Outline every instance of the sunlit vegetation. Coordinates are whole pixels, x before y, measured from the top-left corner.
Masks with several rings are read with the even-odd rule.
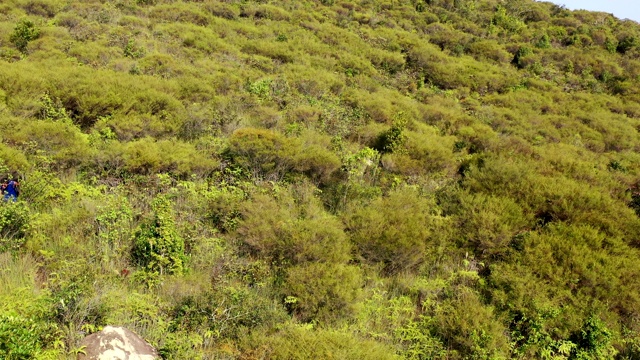
[[[0,203],[0,359],[62,359],[75,357],[80,339],[106,325],[124,325],[144,337],[169,359],[638,359],[640,349],[640,25],[602,13],[568,10],[550,3],[527,0],[288,0],[258,1],[236,0],[5,0],[0,3],[0,175],[20,177],[20,201]]]

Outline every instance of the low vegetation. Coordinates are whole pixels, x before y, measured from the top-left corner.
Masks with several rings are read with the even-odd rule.
[[[167,359],[638,359],[640,349],[640,24],[603,13],[570,10],[550,3],[527,0],[287,0],[259,1],[235,0],[4,0],[0,5],[0,174],[20,177],[20,201],[0,204],[0,359],[74,359],[80,339],[106,325],[126,326],[148,340]]]

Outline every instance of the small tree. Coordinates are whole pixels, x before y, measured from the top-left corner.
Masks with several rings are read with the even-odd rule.
[[[9,40],[15,45],[17,49],[24,53],[27,49],[27,46],[29,42],[38,38],[40,34],[40,30],[36,27],[34,23],[26,19],[22,19],[16,26]]]
[[[165,196],[160,196],[153,201],[152,208],[154,212],[154,218],[150,223],[142,225],[136,234],[133,252],[133,260],[148,271],[162,274],[168,273],[170,274],[181,273],[184,269],[185,256],[184,251],[184,241],[179,235],[176,229],[173,211],[170,201]]]
[[[401,153],[406,150],[404,147],[407,140],[407,136],[405,132],[408,122],[408,120],[402,111],[395,116],[395,117],[391,128],[379,136],[375,149],[384,153]]]

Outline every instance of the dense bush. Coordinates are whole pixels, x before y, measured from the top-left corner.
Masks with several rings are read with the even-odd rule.
[[[306,264],[293,267],[288,270],[284,286],[285,303],[293,314],[301,321],[316,321],[322,324],[330,324],[339,319],[353,315],[354,310],[353,303],[355,302],[361,283],[359,268],[353,266],[318,262]]]
[[[364,208],[351,210],[345,221],[349,233],[364,259],[373,263],[380,263],[386,272],[393,273],[414,269],[425,260],[427,250],[433,240],[430,224],[433,220],[434,203],[429,199],[422,196],[413,188],[403,188],[391,192],[388,197],[377,199],[371,204]]]
[[[10,40],[16,47],[16,48],[22,52],[26,52],[28,43],[38,38],[40,34],[40,30],[36,27],[34,23],[28,20],[24,19],[19,22],[16,26],[13,33],[11,35]]]
[[[238,232],[242,240],[251,252],[263,258],[268,258],[272,261],[286,265],[290,264],[294,265],[309,262],[345,263],[349,258],[350,246],[339,221],[334,217],[324,213],[317,199],[311,194],[305,193],[311,190],[303,189],[291,189],[292,194],[282,193],[276,198],[264,195],[257,195],[243,206],[242,214],[243,220],[239,225]],[[302,191],[302,194],[295,195],[295,191]]]
[[[156,141],[151,138],[145,138],[140,140],[129,142],[120,149],[121,153],[114,154],[122,159],[122,165],[124,169],[132,173],[144,174],[165,173],[171,173],[178,176],[186,176],[194,174],[205,174],[213,170],[217,161],[208,158],[196,150],[192,145],[173,140],[166,140]],[[117,144],[111,143],[112,147]]]
[[[300,150],[300,145],[295,139],[291,139],[272,131],[259,129],[247,129],[239,129],[231,135],[229,142],[229,154],[234,163],[250,172],[254,177],[272,180],[280,180],[288,171],[292,170],[294,163],[293,158]]]
[[[349,334],[334,330],[316,330],[299,326],[290,326],[276,333],[251,338],[246,345],[249,349],[248,354],[258,357],[266,356],[272,359],[293,359],[298,360],[335,357],[343,359],[361,359],[365,358],[374,360],[393,359],[398,358],[393,349],[371,341],[363,341]]]
[[[164,197],[160,196],[153,201],[152,208],[155,217],[148,223],[142,225],[135,235],[135,241],[132,256],[133,261],[147,271],[154,272],[161,274],[178,274],[186,270],[185,265],[184,240],[177,232],[171,203]]]
[[[0,355],[8,359],[28,359],[41,352],[42,346],[40,339],[40,329],[38,329],[39,324],[34,323],[28,319],[17,317],[0,316],[0,345]]]
[[[68,359],[77,355],[80,338],[107,325],[125,325],[147,339],[168,359],[508,359],[634,359],[640,352],[638,249],[640,242],[639,137],[640,26],[604,13],[573,11],[550,3],[528,0],[302,1],[123,0],[113,1],[5,0],[0,3],[0,176],[20,178],[19,202],[0,203],[0,358]]]
[[[24,203],[20,203],[4,202],[0,208],[0,253],[9,250],[15,250],[23,243],[29,229],[30,217],[29,210]]]

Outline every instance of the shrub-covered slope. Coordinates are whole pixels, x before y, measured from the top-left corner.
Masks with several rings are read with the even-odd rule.
[[[601,13],[573,11],[549,3],[526,0],[279,0],[265,1],[231,0],[4,0],[0,5],[0,173],[19,177],[22,189],[18,203],[0,203],[0,359],[73,359],[81,338],[107,325],[124,325],[154,344],[167,359],[636,359],[640,354],[640,25]]]

